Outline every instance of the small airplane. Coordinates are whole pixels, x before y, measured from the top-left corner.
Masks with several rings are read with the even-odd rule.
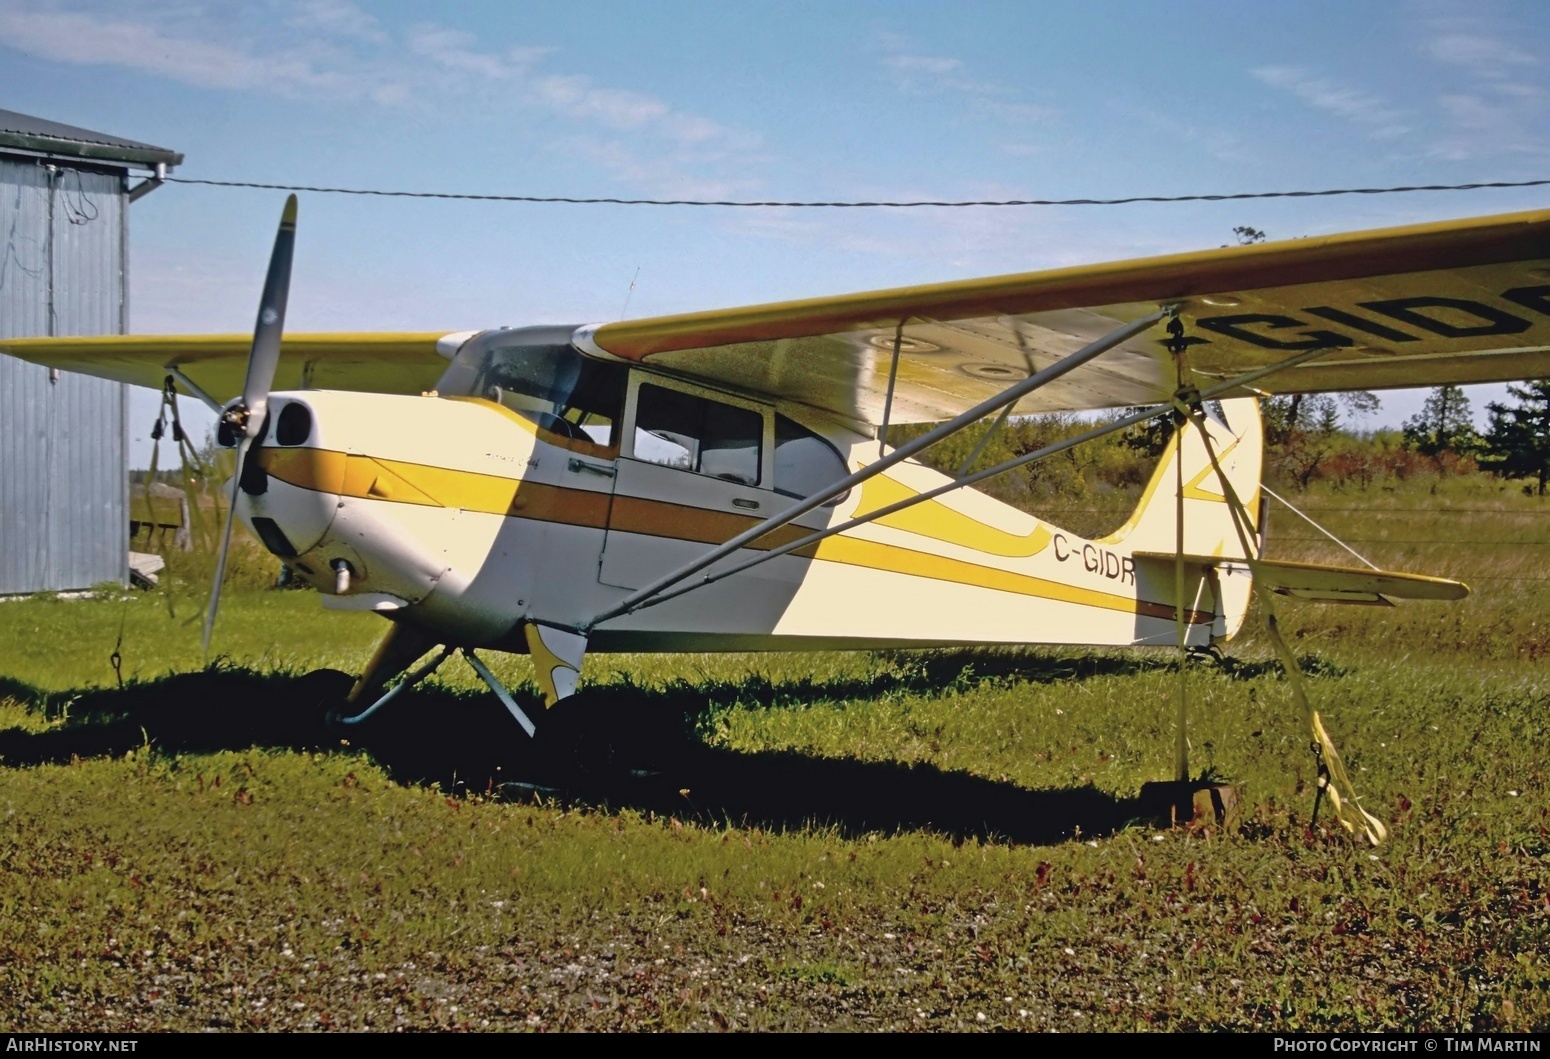
[[[380,646],[348,694],[346,723],[359,722],[460,651],[525,730],[623,753],[629,727],[576,686],[589,652],[854,649],[1027,644],[1208,648],[1236,634],[1254,593],[1362,603],[1463,597],[1465,585],[1421,575],[1272,561],[1261,556],[1261,395],[1502,381],[1550,375],[1550,210],[742,308],[584,326],[538,326],[462,332],[282,335],[298,206],[293,195],[284,210],[253,336],[115,336],[3,340],[0,351],[53,367],[192,394],[218,412],[220,442],[237,449],[231,509],[330,608],[375,611],[390,622]],[[1110,536],[1089,541],[973,490],[984,479],[1161,414],[1179,426],[1131,518]],[[1138,408],[1079,437],[992,467],[944,475],[910,458],[940,439],[993,416]],[[477,656],[484,649],[531,654],[547,711],[535,722]],[[888,444],[892,425],[940,423],[904,445]],[[1188,777],[1182,706],[1177,747],[1182,780]],[[1304,704],[1310,727],[1337,761],[1314,711]],[[207,646],[219,599],[219,573],[205,628]]]

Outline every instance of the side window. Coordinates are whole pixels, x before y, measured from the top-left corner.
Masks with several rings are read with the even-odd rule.
[[[849,472],[844,460],[834,446],[812,431],[781,415],[777,415],[775,423],[775,490],[795,498],[804,498],[818,492],[845,477]],[[828,502],[825,506],[837,504],[848,495],[848,491]]]
[[[762,445],[763,419],[761,413],[653,385],[640,385],[635,422],[634,454],[637,459],[680,468],[753,487],[759,484]]]

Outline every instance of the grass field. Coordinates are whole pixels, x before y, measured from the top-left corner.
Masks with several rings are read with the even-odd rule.
[[[1191,668],[1193,768],[1238,783],[1247,802],[1241,826],[1162,829],[1140,819],[1140,784],[1170,775],[1174,675],[1164,654],[1038,650],[869,654],[594,657],[587,681],[628,690],[675,740],[655,777],[535,792],[520,781],[559,782],[461,662],[342,742],[306,710],[299,675],[317,667],[359,670],[381,628],[376,618],[322,612],[313,594],[239,589],[222,610],[218,666],[202,670],[196,599],[167,592],[0,603],[0,1027],[7,1030],[300,1029],[1020,1029],[1550,1030],[1550,674],[1549,507],[1512,489],[1474,477],[1364,493],[1317,492],[1292,498],[1383,566],[1461,576],[1477,590],[1464,603],[1378,608],[1283,607],[1315,695],[1367,806],[1390,826],[1391,840],[1374,850],[1311,820],[1315,766],[1280,674],[1254,631],[1236,642],[1228,668]],[[1341,560],[1304,523],[1275,510],[1271,554]],[[525,658],[496,664],[531,705],[536,697]],[[108,658],[119,646],[123,688]]]

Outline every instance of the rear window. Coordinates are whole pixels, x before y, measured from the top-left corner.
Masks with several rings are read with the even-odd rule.
[[[849,473],[844,459],[833,445],[819,435],[782,415],[777,415],[775,425],[775,490],[795,498],[805,498],[821,491],[845,477]],[[848,491],[826,502],[828,507],[837,504],[848,495]]]

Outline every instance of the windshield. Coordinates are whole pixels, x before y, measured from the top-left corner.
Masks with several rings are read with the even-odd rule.
[[[537,327],[485,332],[463,344],[436,388],[440,394],[479,397],[496,402],[530,419],[542,428],[569,437],[583,437],[603,445],[618,444],[615,435],[622,404],[627,369],[586,359],[569,344],[572,327]]]

